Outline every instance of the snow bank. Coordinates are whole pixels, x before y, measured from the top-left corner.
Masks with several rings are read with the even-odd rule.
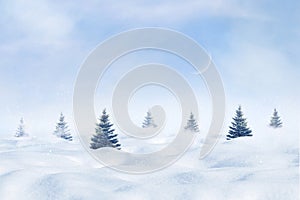
[[[171,166],[154,173],[142,175],[135,175],[120,173],[103,166],[91,158],[89,154],[84,150],[78,141],[69,142],[53,137],[41,139],[33,138],[16,138],[0,139],[0,199],[28,199],[32,200],[39,199],[131,199],[202,199],[213,200],[228,199],[233,200],[248,199],[255,200],[268,199],[272,200],[287,199],[297,199],[299,194],[299,159],[298,136],[297,132],[288,132],[284,129],[275,130],[267,128],[261,133],[254,132],[252,137],[246,137],[228,141],[222,138],[213,151],[202,160],[198,159],[202,140],[197,140],[184,156]],[[145,147],[136,148],[134,140],[123,138],[130,149],[137,152],[150,151]],[[152,140],[156,147],[163,147],[165,143]],[[148,143],[150,148],[152,144]]]

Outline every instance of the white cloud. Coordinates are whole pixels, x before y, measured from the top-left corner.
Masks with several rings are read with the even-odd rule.
[[[245,88],[253,87],[261,91],[263,88],[267,91],[272,91],[280,89],[292,80],[287,78],[291,71],[290,72],[291,65],[287,59],[284,54],[277,50],[253,44],[241,44],[242,42],[240,40],[239,44],[235,44],[234,51],[224,61],[224,65],[231,78],[235,84],[239,84],[239,88],[245,86],[249,86]]]
[[[71,32],[73,27],[73,23],[68,16],[64,13],[56,6],[49,1],[43,0],[39,1],[29,0],[22,0],[18,1],[8,1],[3,5],[2,10],[3,10],[2,17],[7,19],[10,23],[5,23],[4,28],[10,31],[17,31],[11,34],[17,35],[21,35],[19,45],[23,43],[39,44],[46,45],[62,45],[68,37]]]
[[[193,19],[209,16],[216,16],[238,18],[250,18],[257,17],[257,15],[252,9],[250,5],[242,6],[246,5],[236,0],[217,0],[213,1],[201,0],[191,0],[181,1],[177,0],[155,1],[116,1],[104,1],[98,2],[94,1],[90,6],[85,5],[85,10],[89,12],[99,12],[99,14],[109,15],[110,18],[132,22],[157,22],[161,23],[166,22],[180,22]],[[101,12],[98,11],[100,8]]]

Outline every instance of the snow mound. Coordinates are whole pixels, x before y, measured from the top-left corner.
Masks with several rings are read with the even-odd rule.
[[[298,137],[297,133],[287,133],[284,129],[280,130],[267,129],[264,133],[254,133],[254,137],[244,137],[228,141],[221,139],[212,152],[205,159],[199,160],[199,153],[203,140],[197,140],[183,157],[169,167],[154,173],[139,175],[120,173],[103,166],[97,162],[86,152],[78,141],[65,141],[55,137],[42,140],[35,138],[14,138],[0,139],[0,199],[18,200],[22,199],[29,200],[42,199],[48,200],[102,199],[196,199],[213,200],[228,199],[232,200],[245,199],[257,200],[264,199],[268,200],[291,199],[297,199],[299,195],[299,158]],[[136,148],[134,140],[123,138],[128,146],[126,148],[139,152],[148,152],[148,147]],[[152,141],[156,148],[163,147],[166,143]]]

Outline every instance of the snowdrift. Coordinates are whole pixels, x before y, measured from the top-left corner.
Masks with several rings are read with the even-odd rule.
[[[253,137],[238,138],[230,141],[221,138],[214,150],[203,160],[198,160],[202,140],[197,140],[181,159],[171,166],[151,174],[139,175],[134,175],[117,172],[99,164],[86,152],[77,140],[71,142],[55,138],[40,139],[36,138],[14,138],[0,139],[0,199],[8,200],[21,199],[38,200],[42,199],[49,200],[56,199],[131,199],[201,199],[214,200],[227,199],[234,200],[247,199],[255,200],[268,199],[272,200],[287,199],[298,199],[299,193],[299,159],[298,136],[296,132],[288,132],[284,129],[280,130],[266,129],[266,132],[254,133]],[[136,141],[129,138],[121,138],[126,141],[127,148],[139,152],[144,152],[146,147],[136,148]],[[154,145],[165,146],[163,142],[153,142]]]

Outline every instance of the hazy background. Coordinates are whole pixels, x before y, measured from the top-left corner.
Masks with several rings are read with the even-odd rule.
[[[193,0],[181,1],[98,1],[66,1],[34,0],[0,1],[0,123],[0,136],[12,136],[17,127],[20,117],[25,117],[28,133],[39,136],[52,133],[60,112],[65,113],[67,121],[72,124],[72,95],[74,83],[81,64],[94,47],[107,38],[122,31],[134,28],[147,27],[165,27],[179,31],[193,38],[210,53],[222,77],[227,98],[227,115],[223,132],[224,136],[237,106],[241,104],[255,135],[261,128],[266,126],[274,108],[278,108],[285,127],[292,131],[299,131],[299,120],[300,38],[300,2],[296,0],[280,1],[264,0],[250,1],[234,0],[222,1]],[[198,97],[200,109],[200,127],[204,133],[207,128],[211,117],[209,95],[202,80],[195,76],[193,68],[176,56],[160,52],[144,51],[131,54],[115,63],[102,79],[95,97],[97,114],[106,106],[111,111],[109,99],[117,79],[133,66],[150,62],[157,62],[170,65],[183,74],[193,87]],[[167,128],[175,131],[179,120],[176,114],[181,110],[175,98],[165,90],[151,85],[138,92],[130,103],[130,113],[135,123],[141,123],[148,108],[153,104],[160,103],[166,108],[168,120]]]

